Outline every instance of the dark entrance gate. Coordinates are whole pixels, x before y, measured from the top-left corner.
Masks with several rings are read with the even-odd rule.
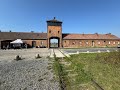
[[[1,41],[1,49],[5,49],[6,48],[7,49],[9,45],[9,49],[11,47],[10,42],[12,42],[12,40],[3,40],[5,41]]]
[[[49,48],[59,48],[60,46],[60,39],[57,37],[51,37],[49,40]]]
[[[32,41],[32,47],[36,47],[36,41]]]

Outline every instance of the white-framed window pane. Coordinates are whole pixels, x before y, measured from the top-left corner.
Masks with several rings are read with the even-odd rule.
[[[88,42],[85,43],[88,44]]]
[[[117,43],[120,44],[120,42]]]
[[[100,42],[97,43],[100,44]]]
[[[115,44],[115,42],[112,43]]]

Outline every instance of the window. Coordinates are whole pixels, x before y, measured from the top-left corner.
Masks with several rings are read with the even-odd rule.
[[[48,32],[51,33],[51,30]]]
[[[88,44],[88,41],[86,41],[86,44]]]
[[[115,42],[112,43],[115,44]]]
[[[58,32],[59,34],[59,31]]]
[[[41,41],[41,45],[43,45],[43,41]]]
[[[74,45],[75,43],[76,42],[71,43]]]
[[[81,44],[82,44],[82,42],[78,42]]]
[[[109,43],[110,45],[110,40]]]
[[[120,42],[117,43],[120,44]]]
[[[97,43],[100,44],[100,42]]]

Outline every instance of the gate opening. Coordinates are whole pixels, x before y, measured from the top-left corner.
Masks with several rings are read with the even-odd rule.
[[[52,48],[59,48],[59,38],[55,37],[51,37],[53,38],[50,38],[49,43],[49,47]]]

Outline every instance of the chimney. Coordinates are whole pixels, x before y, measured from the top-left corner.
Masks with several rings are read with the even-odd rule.
[[[97,35],[98,37],[98,33],[94,33]]]
[[[107,33],[106,35],[111,35],[111,33]]]
[[[84,33],[83,34],[84,36]]]
[[[54,17],[54,21],[56,18],[57,17]]]

